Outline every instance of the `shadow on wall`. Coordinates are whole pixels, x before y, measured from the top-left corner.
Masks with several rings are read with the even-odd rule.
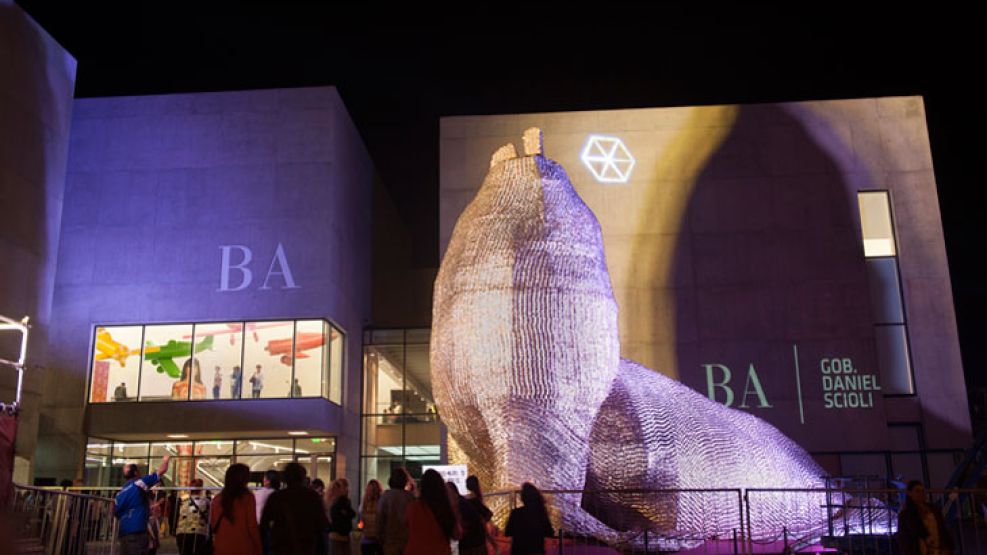
[[[856,205],[856,186],[849,187],[835,160],[809,135],[802,123],[778,105],[740,106],[731,129],[698,172],[684,209],[670,273],[689,276],[675,291],[674,330],[680,379],[700,392],[707,392],[707,376],[702,364],[721,361],[737,371],[737,389],[743,389],[743,372],[750,362],[759,362],[763,382],[782,369],[781,388],[764,382],[768,396],[781,400],[769,419],[784,432],[792,431],[791,413],[785,408],[794,409],[795,388],[791,386],[792,344],[798,344],[803,362],[816,371],[819,358],[833,352],[853,353],[860,366],[878,374],[869,291]],[[802,381],[804,398],[821,399],[823,393],[818,379]],[[876,421],[858,433],[874,433],[883,428],[884,414],[878,399]]]
[[[733,127],[699,172],[685,206],[673,270],[692,276],[684,294],[676,297],[676,333],[679,346],[696,346],[705,355],[730,356],[728,343],[836,340],[849,336],[872,339],[869,294],[854,206],[837,166],[796,121],[777,105],[740,106]],[[687,349],[680,349],[679,358],[684,362],[696,359]]]

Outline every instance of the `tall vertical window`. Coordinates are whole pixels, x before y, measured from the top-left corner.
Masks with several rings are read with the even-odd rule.
[[[858,202],[860,210],[864,249],[866,258],[877,257],[896,256],[895,239],[892,222],[889,196],[887,191],[870,191],[858,193]]]
[[[363,407],[362,484],[373,478],[385,483],[393,467],[405,466],[415,478],[420,477],[423,465],[440,464],[444,441],[433,397],[430,378],[429,349],[430,329],[399,329],[395,330],[376,330],[365,333]]]
[[[899,270],[890,196],[888,191],[867,191],[858,193],[863,245],[869,286],[877,356],[884,394],[914,394],[914,386],[909,349],[908,333]]]

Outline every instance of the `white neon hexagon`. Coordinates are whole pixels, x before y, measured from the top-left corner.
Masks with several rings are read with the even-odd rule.
[[[581,160],[599,182],[604,183],[627,183],[635,165],[635,159],[619,137],[597,135],[589,136],[580,156]]]

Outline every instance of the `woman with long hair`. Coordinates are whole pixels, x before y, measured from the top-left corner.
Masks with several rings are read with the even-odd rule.
[[[212,501],[210,511],[210,527],[213,538],[214,555],[262,555],[262,545],[256,515],[255,498],[247,486],[250,478],[250,469],[246,465],[237,463],[230,466],[225,473],[224,487],[219,495]]]
[[[350,534],[352,530],[352,520],[356,514],[348,497],[349,489],[349,482],[344,478],[340,478],[332,482],[327,494],[326,505],[328,507],[330,524],[329,541],[331,555],[341,555],[350,553]]]
[[[505,529],[504,534],[512,538],[511,555],[519,554],[524,555],[546,553],[544,543],[545,538],[554,536],[554,531],[549,520],[544,499],[540,491],[531,482],[527,482],[522,485],[521,492],[521,499],[524,506],[511,510]]]
[[[381,484],[376,480],[372,479],[367,483],[362,501],[359,508],[359,520],[362,524],[361,555],[383,555],[383,547],[379,540],[377,509],[382,492]]]
[[[461,538],[462,530],[456,513],[450,501],[450,495],[440,474],[433,469],[429,469],[424,474],[421,480],[418,499],[407,506],[406,513],[406,520],[409,538],[403,555],[451,555],[451,540]]]
[[[896,537],[900,552],[904,555],[951,555],[954,550],[954,543],[951,533],[945,524],[941,509],[927,502],[925,486],[920,480],[912,480],[907,484],[905,504],[898,517],[898,531]]]
[[[205,399],[206,395],[206,390],[201,378],[201,369],[198,359],[194,358],[190,358],[183,365],[180,378],[172,384],[171,398],[175,400],[186,400],[190,398],[189,393],[191,388],[191,399]]]
[[[466,484],[468,494],[464,500],[465,504],[460,511],[464,530],[463,537],[459,545],[460,555],[478,555],[487,553],[487,543],[491,544],[496,552],[496,545],[492,539],[496,529],[491,525],[492,512],[483,502],[483,496],[478,478],[474,475],[467,477]]]

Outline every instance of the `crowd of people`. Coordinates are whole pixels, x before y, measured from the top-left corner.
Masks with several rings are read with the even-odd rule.
[[[292,461],[280,472],[271,470],[264,473],[262,489],[250,490],[251,471],[245,464],[233,464],[226,470],[222,492],[210,499],[203,494],[202,480],[191,480],[187,497],[174,501],[172,527],[180,555],[349,555],[358,551],[363,555],[451,555],[454,543],[461,555],[498,553],[491,511],[484,503],[480,482],[475,475],[467,478],[465,497],[453,482],[446,482],[436,470],[425,470],[418,485],[405,468],[395,468],[388,479],[386,492],[377,480],[367,482],[362,500],[355,509],[350,499],[349,482],[344,478],[334,480],[327,489],[321,479],[308,480],[305,467]],[[153,492],[170,465],[167,455],[155,471],[143,477],[137,464],[124,465],[125,483],[117,495],[115,513],[120,522],[120,554],[154,554],[160,543],[158,522],[162,516],[162,503]],[[511,554],[545,554],[545,539],[554,534],[540,490],[528,482],[520,489],[523,506],[511,511],[503,534],[511,538]]]

